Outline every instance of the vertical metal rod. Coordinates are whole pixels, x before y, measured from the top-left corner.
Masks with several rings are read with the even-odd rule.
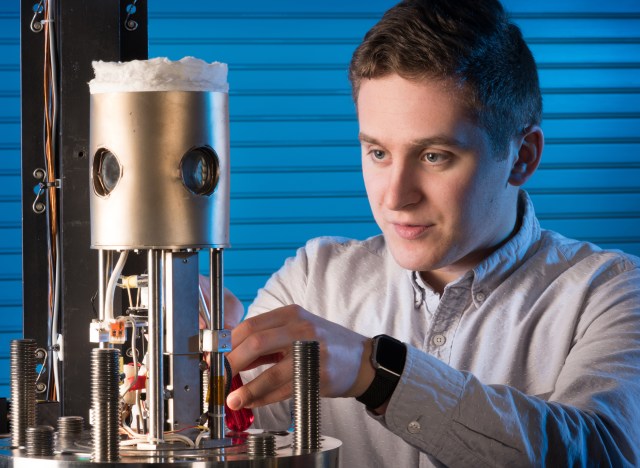
[[[225,432],[224,381],[224,353],[211,352],[211,362],[209,416],[208,419],[211,440],[224,438]],[[211,296],[210,300],[211,306],[211,330],[220,330],[224,329],[224,296],[223,273],[223,249],[210,249],[210,286]]]
[[[224,327],[224,295],[223,272],[223,249],[210,249],[210,275],[211,305],[211,325],[213,330],[222,330]]]
[[[147,396],[149,413],[149,437],[151,443],[158,443],[163,441],[164,423],[164,397],[163,393],[164,387],[163,376],[163,339],[164,279],[164,251],[152,249],[148,253],[148,291],[149,295],[148,328],[149,383]]]
[[[105,317],[105,290],[107,273],[106,270],[106,264],[105,257],[106,253],[104,249],[99,249],[98,254],[99,265],[98,267],[99,281],[98,288],[98,316],[100,321],[104,321]],[[108,347],[108,343],[100,342],[98,347],[102,349]]]

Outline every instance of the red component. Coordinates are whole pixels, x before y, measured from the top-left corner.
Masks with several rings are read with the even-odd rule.
[[[129,388],[129,391],[132,391],[144,389],[146,385],[146,376],[142,375],[138,375],[137,381]],[[133,376],[128,378],[129,383],[130,382],[134,382],[135,376]]]
[[[243,408],[239,410],[233,410],[229,408],[225,401],[226,424],[229,430],[236,432],[242,432],[250,427],[254,420],[254,416],[252,410],[249,408]],[[232,378],[231,387],[231,392],[243,386],[243,382],[239,374],[237,374]]]

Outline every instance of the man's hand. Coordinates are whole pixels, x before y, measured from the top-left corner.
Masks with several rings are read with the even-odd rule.
[[[257,377],[229,395],[227,403],[230,408],[235,410],[245,407],[256,407],[287,399],[292,395],[292,342],[297,340],[306,341],[318,341],[320,345],[320,395],[328,397],[342,397],[359,396],[367,389],[375,373],[369,359],[371,354],[371,344],[368,338],[334,323],[321,318],[296,305],[289,305],[248,319],[239,324],[232,332],[232,350],[227,357],[234,372],[250,369],[263,364],[275,364]]]

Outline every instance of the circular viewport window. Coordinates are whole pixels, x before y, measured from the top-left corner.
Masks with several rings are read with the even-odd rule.
[[[219,161],[217,155],[213,149],[207,146],[191,148],[183,157],[180,165],[182,180],[188,190],[197,195],[203,195],[207,196],[213,193],[217,185],[219,178]]]

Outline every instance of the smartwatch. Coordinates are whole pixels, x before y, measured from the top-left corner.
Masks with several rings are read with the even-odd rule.
[[[373,348],[371,356],[371,362],[375,370],[375,376],[371,384],[363,394],[355,399],[364,404],[371,409],[377,408],[384,404],[390,397],[395,389],[402,373],[405,363],[407,350],[405,344],[394,338],[387,335],[378,335],[373,338]]]

